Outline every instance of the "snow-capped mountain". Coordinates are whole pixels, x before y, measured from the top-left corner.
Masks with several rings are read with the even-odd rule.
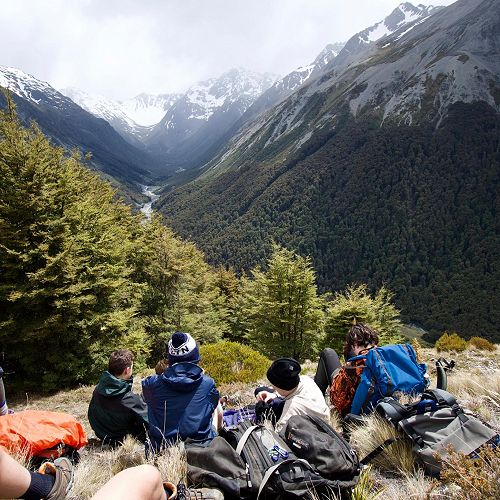
[[[360,53],[383,38],[401,29],[405,26],[409,29],[424,20],[443,7],[439,6],[425,6],[421,4],[415,6],[408,2],[400,4],[389,16],[375,24],[359,32],[350,38],[346,43],[335,59],[328,62],[324,67],[325,70],[345,66],[356,60]]]
[[[154,168],[157,164],[150,156],[136,148],[122,138],[107,121],[103,121],[87,111],[47,83],[36,78],[16,68],[0,67],[0,86],[9,89],[12,93],[19,117],[26,125],[34,120],[45,134],[55,143],[69,149],[76,147],[85,153],[92,152],[92,163],[94,167],[123,182],[142,182],[149,175],[148,168]],[[5,101],[1,97],[0,106],[4,107]]]
[[[8,89],[18,96],[34,104],[46,104],[58,109],[62,110],[68,107],[69,103],[67,98],[46,82],[39,80],[17,68],[0,66],[0,86]]]
[[[137,147],[142,147],[141,134],[146,132],[138,124],[127,115],[119,102],[104,97],[99,95],[93,95],[76,88],[72,87],[63,89],[62,88],[61,92],[87,111],[97,117],[105,120],[126,140]]]
[[[137,124],[146,127],[153,126],[160,122],[168,110],[182,95],[181,93],[163,94],[151,94],[141,93],[133,98],[119,102],[124,113]]]
[[[144,140],[149,149],[164,158],[174,166],[188,168],[199,164],[206,160],[207,155],[217,145],[224,135],[249,107],[274,81],[275,77],[269,74],[260,74],[239,68],[230,70],[219,77],[210,79],[193,86],[173,104],[161,121]]]

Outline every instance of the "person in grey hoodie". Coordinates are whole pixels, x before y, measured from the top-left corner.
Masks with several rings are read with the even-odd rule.
[[[146,432],[148,425],[147,407],[142,397],[132,392],[133,353],[126,349],[119,349],[111,354],[108,365],[108,370],[103,372],[99,382],[94,391],[89,405],[88,414],[89,422],[97,437],[107,443],[114,445],[120,444],[127,435],[131,435],[144,442],[146,438]]]

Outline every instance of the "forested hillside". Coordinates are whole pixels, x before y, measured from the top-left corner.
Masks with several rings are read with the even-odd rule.
[[[500,237],[498,216],[500,119],[486,104],[454,104],[444,123],[436,131],[432,125],[378,127],[376,121],[345,116],[346,124],[330,137],[319,137],[317,143],[310,143],[285,164],[269,165],[263,156],[257,164],[221,175],[216,183],[208,181],[188,186],[173,193],[164,209],[172,225],[182,236],[194,238],[205,252],[211,263],[231,263],[237,268],[247,269],[268,256],[273,239],[304,254],[312,255],[321,289],[340,290],[353,281],[368,282],[374,289],[385,282],[393,292],[406,320],[417,322],[438,333],[445,329],[454,329],[466,336],[479,335],[500,340],[498,298]]]
[[[345,61],[345,48],[328,64],[323,73],[239,131],[219,156],[210,162],[199,179],[169,192],[157,204],[180,235],[192,239],[205,251],[211,263],[227,263],[244,270],[265,259],[274,241],[313,257],[321,290],[339,290],[351,282],[365,281],[375,288],[385,282],[394,292],[405,319],[439,334],[443,329],[456,330],[467,338],[474,334],[500,340],[498,297],[500,241],[498,215],[499,170],[500,56],[498,37],[500,26],[500,4],[493,0],[460,0],[409,27],[403,27]]]

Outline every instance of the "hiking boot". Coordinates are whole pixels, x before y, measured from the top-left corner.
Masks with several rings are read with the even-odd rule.
[[[54,460],[54,462],[46,462],[41,465],[39,472],[43,474],[49,474],[55,476],[55,482],[49,494],[46,498],[46,500],[64,500],[73,484],[74,478],[74,467],[71,461],[66,457],[61,457]]]
[[[176,500],[224,500],[224,495],[220,490],[213,488],[187,488],[181,481],[177,486],[177,496],[171,497]]]

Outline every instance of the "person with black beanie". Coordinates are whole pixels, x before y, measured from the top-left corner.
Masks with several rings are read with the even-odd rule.
[[[278,432],[283,428],[290,417],[294,415],[307,415],[316,416],[328,421],[330,413],[324,397],[314,380],[307,376],[300,375],[301,366],[294,358],[279,358],[273,362],[267,372],[267,377],[273,388],[261,387],[254,392],[257,400],[256,411],[258,416],[270,417],[271,421],[275,420],[275,427]]]

